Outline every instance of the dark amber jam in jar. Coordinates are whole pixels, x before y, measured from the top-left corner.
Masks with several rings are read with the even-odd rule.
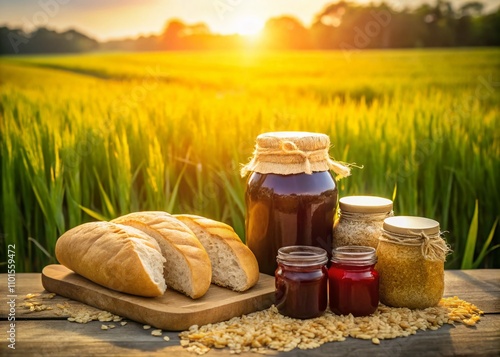
[[[251,162],[244,167],[242,174],[251,173],[248,179],[245,196],[246,204],[246,219],[245,224],[247,245],[253,252],[258,260],[260,272],[273,275],[277,267],[275,258],[280,247],[299,245],[313,246],[325,249],[331,255],[333,224],[337,204],[338,192],[336,182],[330,171],[333,170],[340,177],[349,175],[349,169],[330,159],[328,151],[330,144],[329,137],[324,134],[301,132],[277,132],[261,134],[257,138],[256,148]]]
[[[377,309],[379,302],[379,275],[374,267],[377,261],[375,249],[373,247],[359,246],[346,246],[333,249],[332,259],[332,263],[329,269],[329,302],[331,311],[336,314],[341,315],[365,316],[374,313]]]
[[[305,246],[291,246],[279,248],[277,257],[278,267],[275,273],[275,284],[276,288],[275,293],[275,305],[280,313],[287,316],[300,319],[305,319],[317,317],[323,314],[327,306],[327,293],[328,271],[326,264],[328,260],[326,251],[321,248]]]
[[[276,256],[279,248],[287,246],[297,245],[316,246],[331,252],[332,242],[333,221],[337,202],[337,190],[335,182],[329,171],[317,172],[310,175],[306,174],[283,175],[252,173],[247,184],[246,200],[247,210],[246,233],[247,244],[258,260],[260,272],[272,275],[276,268]]]

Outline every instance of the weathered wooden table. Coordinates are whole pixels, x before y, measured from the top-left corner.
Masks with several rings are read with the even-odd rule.
[[[36,356],[41,355],[59,356],[126,355],[157,356],[197,356],[186,351],[180,346],[178,332],[167,332],[163,334],[170,336],[170,342],[154,336],[140,324],[129,320],[125,326],[116,323],[117,327],[109,330],[101,330],[102,322],[94,321],[85,324],[71,323],[62,315],[56,304],[63,304],[69,300],[59,296],[44,301],[54,309],[31,313],[21,306],[27,293],[44,293],[39,274],[29,273],[15,275],[15,329],[15,350],[8,347],[12,320],[8,321],[12,301],[9,297],[7,274],[0,274],[0,299],[2,327],[0,333],[0,355]],[[327,343],[316,349],[304,351],[298,349],[285,353],[270,352],[271,355],[298,356],[401,356],[418,355],[428,356],[475,355],[500,356],[500,270],[472,270],[468,271],[445,271],[445,296],[457,296],[476,305],[486,313],[476,327],[446,325],[436,331],[420,331],[409,337],[381,341],[381,345],[373,345],[371,341],[349,338],[343,342]],[[213,349],[205,356],[230,356],[229,349],[218,350]],[[82,305],[78,302],[70,301],[72,306]],[[245,355],[257,356],[249,353]]]

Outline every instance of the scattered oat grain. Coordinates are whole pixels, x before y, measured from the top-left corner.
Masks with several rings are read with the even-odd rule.
[[[41,295],[38,293],[28,293],[24,298],[25,300],[30,299],[32,299]]]
[[[82,323],[87,323],[91,321],[99,321],[103,322],[116,321],[117,318],[121,319],[122,318],[109,312],[97,309],[89,306],[83,305],[79,305],[75,306],[66,302],[63,304],[58,304],[55,306],[60,310],[56,312],[56,315],[70,316],[66,319],[71,322]]]
[[[317,318],[306,320],[298,320],[281,315],[274,305],[268,309],[228,320],[220,323],[201,326],[194,325],[179,334],[181,346],[187,350],[200,355],[206,353],[212,348],[229,348],[231,354],[246,352],[266,353],[271,350],[280,351],[290,351],[297,348],[305,350],[316,348],[327,342],[343,341],[348,337],[370,340],[374,344],[379,345],[381,339],[392,339],[398,337],[407,337],[414,334],[419,330],[437,330],[445,324],[462,323],[468,327],[480,321],[480,315],[484,313],[474,305],[455,297],[442,299],[438,306],[423,309],[393,308],[380,304],[376,312],[370,316],[360,317],[335,315],[328,310],[324,315]]]

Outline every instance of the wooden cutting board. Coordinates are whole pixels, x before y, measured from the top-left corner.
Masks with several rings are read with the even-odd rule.
[[[42,270],[42,285],[46,290],[57,294],[115,314],[142,323],[166,330],[178,331],[187,329],[192,325],[201,325],[223,321],[241,315],[268,308],[274,303],[274,277],[262,273],[257,284],[246,292],[240,293],[221,287],[212,284],[207,293],[201,298],[194,300],[171,289],[167,290],[163,296],[154,298],[140,297],[111,290],[96,284],[61,265],[49,265]]]

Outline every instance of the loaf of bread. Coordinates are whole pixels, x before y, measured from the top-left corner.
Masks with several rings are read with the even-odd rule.
[[[176,215],[174,216],[187,225],[195,234],[209,255],[212,265],[212,283],[238,291],[244,291],[255,285],[259,278],[259,269],[257,261],[253,253],[246,245],[242,243],[239,237],[229,225],[199,216],[189,215]]]
[[[163,274],[163,265],[165,261],[158,244],[155,239],[132,227],[108,222],[93,222],[80,225],[64,233],[56,242],[55,252],[57,260],[63,265],[77,273],[98,284],[120,292],[149,297],[161,296],[165,291],[166,286]]]
[[[145,233],[154,238],[159,245],[162,253],[166,260],[164,267],[164,275],[166,283],[169,287],[181,292],[194,299],[198,298],[204,295],[210,287],[212,274],[212,268],[209,256],[202,245],[190,229],[183,223],[166,212],[156,211],[136,212],[114,219],[112,222],[133,227],[140,230]]]

